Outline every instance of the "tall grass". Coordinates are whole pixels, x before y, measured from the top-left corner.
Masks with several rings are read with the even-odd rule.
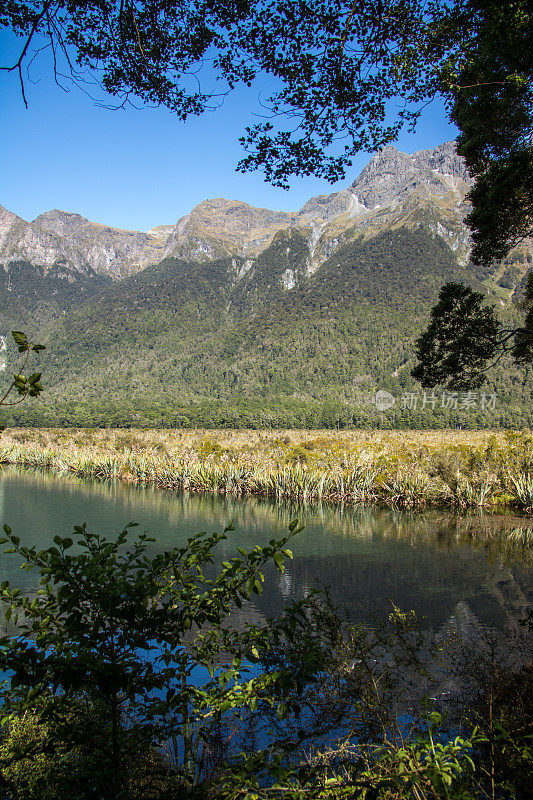
[[[214,493],[231,496],[255,495],[280,499],[337,501],[353,504],[378,502],[400,507],[447,506],[462,508],[488,508],[508,505],[521,511],[533,511],[533,437],[529,432],[403,431],[298,432],[294,431],[144,431],[15,429],[4,433],[0,440],[0,463],[69,473],[94,480],[120,480],[135,484],[181,491]]]
[[[513,499],[514,503],[524,510],[529,512],[533,511],[533,474],[522,474],[514,475],[510,473],[508,476],[510,492]]]

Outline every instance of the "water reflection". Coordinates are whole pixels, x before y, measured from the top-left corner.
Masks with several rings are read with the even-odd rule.
[[[9,468],[0,471],[0,509],[2,523],[7,522],[22,539],[39,547],[48,546],[56,532],[66,536],[75,524],[87,522],[90,529],[112,534],[132,519],[157,539],[154,549],[178,545],[200,530],[218,530],[232,519],[237,529],[221,547],[221,558],[233,555],[237,547],[248,547],[285,534],[290,521],[297,516],[307,528],[292,541],[295,558],[282,576],[269,569],[266,592],[248,613],[257,618],[278,613],[289,598],[298,597],[318,582],[330,587],[333,599],[345,606],[352,619],[364,619],[389,613],[392,602],[405,609],[413,609],[433,628],[439,627],[465,607],[484,623],[501,625],[510,617],[523,616],[533,601],[533,520],[521,518],[480,515],[461,516],[437,511],[410,513],[369,507],[281,504],[262,499],[246,499],[174,493],[116,483],[100,483]],[[0,564],[0,577],[30,584],[35,578],[19,571],[15,558],[3,555]]]

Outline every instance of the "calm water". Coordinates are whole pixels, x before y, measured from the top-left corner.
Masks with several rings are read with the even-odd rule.
[[[488,624],[500,626],[510,617],[521,617],[533,602],[533,518],[474,516],[463,517],[442,512],[408,513],[382,509],[284,505],[258,499],[237,500],[207,496],[184,495],[117,484],[89,483],[72,478],[7,469],[0,470],[0,522],[9,524],[25,543],[47,547],[55,534],[71,534],[73,525],[87,522],[91,530],[112,534],[133,520],[157,539],[154,549],[180,545],[195,532],[218,530],[233,519],[236,530],[221,547],[220,557],[232,557],[237,547],[251,547],[285,535],[290,520],[297,516],[307,528],[291,541],[294,558],[282,576],[273,570],[267,571],[264,595],[256,599],[248,615],[258,621],[264,616],[276,614],[288,599],[299,597],[312,585],[329,585],[334,600],[343,604],[355,621],[389,614],[392,602],[406,610],[414,609],[430,628],[437,629],[451,620],[478,618]],[[20,572],[16,556],[0,555],[0,579],[31,587],[37,581],[33,573]],[[518,527],[530,529],[530,545],[514,544],[508,533]]]

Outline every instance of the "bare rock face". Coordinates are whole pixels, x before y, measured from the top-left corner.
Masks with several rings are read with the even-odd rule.
[[[348,189],[308,201],[299,214],[299,220],[314,218],[313,228],[309,239],[310,255],[310,271],[315,271],[338,246],[353,236],[371,237],[385,230],[393,230],[404,226],[416,228],[422,225],[443,238],[456,253],[459,263],[467,263],[470,247],[469,233],[463,221],[468,208],[464,198],[472,184],[462,158],[457,155],[454,142],[448,142],[432,150],[418,151],[411,155],[403,153],[390,145],[377,152]]]
[[[61,236],[69,237],[78,233],[90,224],[88,220],[79,214],[54,209],[44,213],[33,220],[33,224],[38,226],[43,229]]]
[[[88,260],[84,254],[55,232],[48,230],[44,230],[35,225],[31,224],[0,206],[0,263],[7,264],[11,261],[25,260],[45,267],[49,267],[61,260],[66,260],[72,270],[85,273],[91,269]]]
[[[81,215],[55,209],[39,216],[33,222],[33,226],[58,236],[72,247],[82,253],[95,272],[117,279],[163,258],[161,250],[166,237],[156,232],[147,233],[117,229],[91,222]]]
[[[370,210],[378,207],[389,206],[398,200],[398,196],[416,185],[418,171],[411,158],[394,147],[388,146],[375,155],[350,187],[353,194],[357,196],[360,203]]]
[[[426,195],[443,196],[452,189],[463,196],[472,184],[462,159],[456,154],[454,143],[448,142],[438,147],[434,150],[418,151],[411,156],[401,152],[392,146],[387,146],[374,156],[351,186],[351,190],[368,209],[381,208],[402,202],[406,197],[416,191]]]
[[[310,199],[302,208],[298,213],[298,222],[303,223],[307,221],[314,223],[326,222],[348,211],[352,204],[353,200],[353,196],[349,190],[342,190],[339,192],[328,195],[321,195]]]
[[[457,154],[454,142],[446,142],[432,150],[424,150],[415,152],[412,157],[422,172],[428,169],[436,172],[445,177],[451,177],[462,182],[469,188],[474,184],[465,166],[464,159]]]

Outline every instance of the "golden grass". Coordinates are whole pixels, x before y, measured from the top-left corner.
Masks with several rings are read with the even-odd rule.
[[[533,511],[533,435],[528,431],[304,431],[268,430],[258,431],[79,429],[11,429],[3,433],[0,442],[0,461],[25,467],[44,468],[95,479],[115,479],[163,488],[236,495],[254,495],[303,500],[329,500],[347,502],[384,502],[400,506],[415,507],[431,504],[461,507],[498,507],[508,505],[523,511]]]

